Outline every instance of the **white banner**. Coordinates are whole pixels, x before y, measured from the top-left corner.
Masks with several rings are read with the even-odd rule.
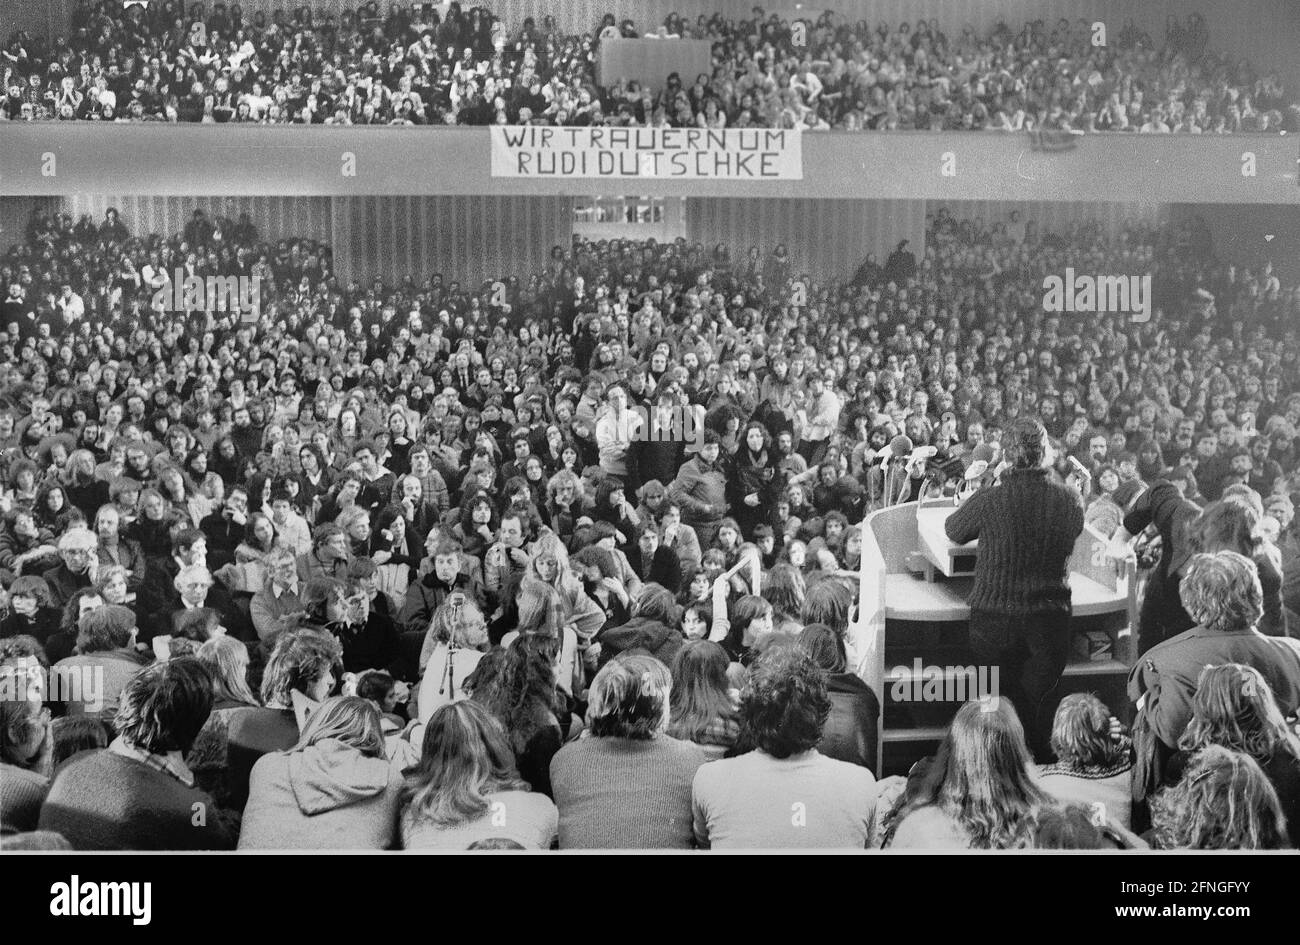
[[[751,181],[803,179],[800,131],[780,129],[731,129],[491,126],[491,173],[493,177],[536,178],[682,179]]]

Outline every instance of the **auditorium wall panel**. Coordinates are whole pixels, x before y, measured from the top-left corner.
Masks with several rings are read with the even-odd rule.
[[[27,224],[34,209],[38,209],[42,212],[53,212],[60,208],[59,197],[0,197],[0,256],[4,255],[14,243],[23,242]]]
[[[296,236],[327,240],[332,236],[331,198],[325,197],[225,197],[137,196],[76,194],[62,199],[62,207],[77,217],[88,213],[97,222],[102,221],[108,208],[116,207],[123,221],[134,234],[155,233],[170,236],[180,234],[196,209],[203,209],[209,217],[224,216],[236,221],[242,213],[247,213],[263,238],[268,239]]]
[[[1252,207],[1212,204],[1176,204],[1168,207],[1169,219],[1175,224],[1200,218],[1208,225],[1213,241],[1214,251],[1221,258],[1239,265],[1255,267],[1271,260],[1283,286],[1300,284],[1300,207],[1274,206]]]
[[[543,267],[552,245],[570,245],[573,228],[572,197],[425,196],[421,197],[337,198],[334,209],[335,266],[342,278],[398,280],[410,275],[419,281],[440,271],[447,280],[460,279],[472,284],[507,273],[525,279]]]
[[[795,272],[808,272],[816,281],[850,278],[869,253],[874,253],[881,264],[902,238],[911,240],[913,252],[924,245],[925,201],[817,200],[732,198],[690,198],[686,204],[687,239],[710,245],[723,241],[730,246],[734,261],[742,260],[750,245],[757,246],[765,257],[777,244],[786,244]]]

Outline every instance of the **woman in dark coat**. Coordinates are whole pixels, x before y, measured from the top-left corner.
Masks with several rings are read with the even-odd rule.
[[[770,435],[765,427],[757,421],[750,421],[743,430],[738,451],[734,454],[732,475],[728,477],[730,510],[739,524],[744,540],[753,540],[753,529],[760,524],[773,524],[773,516],[778,499],[785,491],[786,477],[777,464]]]

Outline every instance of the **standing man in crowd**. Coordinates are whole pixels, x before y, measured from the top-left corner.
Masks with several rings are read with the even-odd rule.
[[[1010,425],[1005,437],[1006,459],[1010,463],[997,486],[975,493],[945,521],[946,536],[959,545],[979,539],[974,586],[971,596],[970,640],[977,659],[998,668],[1002,693],[1010,697],[1024,723],[1031,747],[1044,753],[1054,703],[1048,697],[1055,691],[1068,659],[1072,597],[1068,579],[1068,562],[1084,523],[1079,493],[1053,479],[1053,457],[1043,425],[1034,418],[1019,418]]]

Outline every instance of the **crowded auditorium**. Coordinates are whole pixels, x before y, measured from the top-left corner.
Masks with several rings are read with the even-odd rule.
[[[892,0],[842,0],[798,16],[727,1],[667,3],[246,4],[22,0],[23,18],[2,30],[0,127],[87,145],[112,122],[114,150],[176,134],[175,166],[141,160],[135,185],[107,177],[97,191],[61,179],[0,197],[0,847],[23,851],[1072,850],[1295,850],[1300,844],[1300,198],[1295,165],[1241,203],[1206,181],[1101,182],[1026,199],[973,178],[874,197],[870,179],[830,200],[821,146],[908,149],[1000,130],[972,148],[1035,149],[1037,174],[1147,145],[1129,132],[1185,134],[1192,161],[1227,153],[1231,188],[1300,132],[1300,73],[1264,48],[1253,62],[1219,16],[1168,0],[1169,18],[1115,19],[1099,44],[1091,12],[1036,18],[1022,0],[996,0],[997,16],[916,15]],[[233,130],[165,127],[245,123],[286,149],[305,124],[551,127],[640,129],[779,130],[772,181],[622,180],[522,181],[504,171],[502,128],[320,131],[354,141],[380,133],[403,158],[482,146],[479,165],[424,195],[409,181],[272,193],[232,148],[230,176],[171,192],[158,186]]]

